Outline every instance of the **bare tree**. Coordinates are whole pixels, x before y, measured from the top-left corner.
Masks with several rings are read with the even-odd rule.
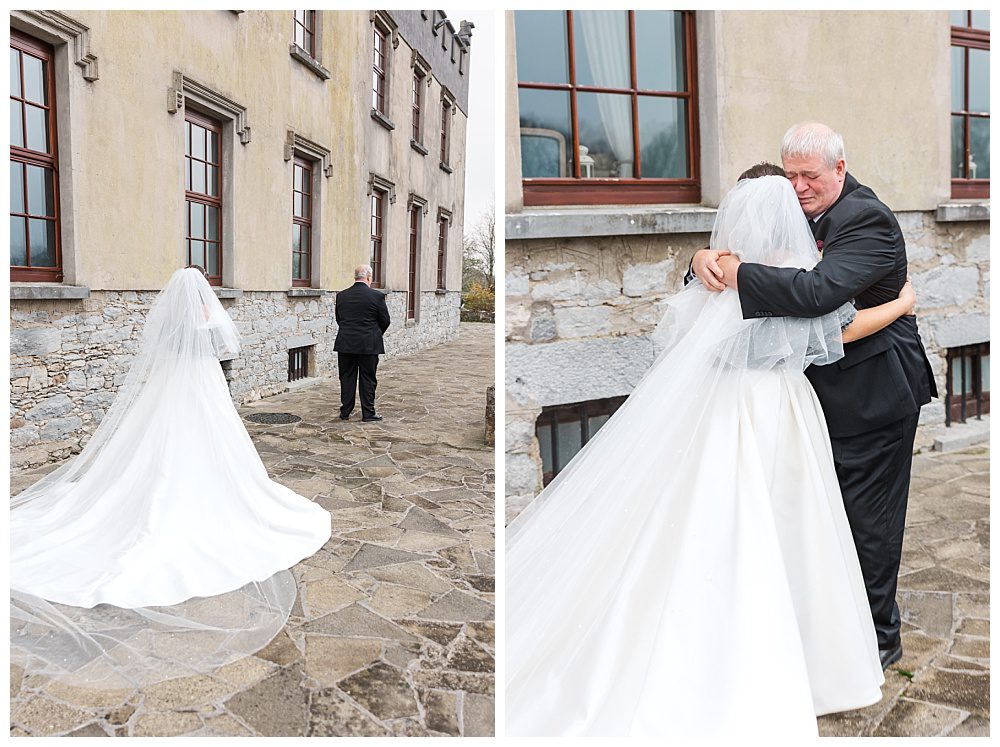
[[[463,242],[463,288],[477,282],[495,291],[495,278],[494,274],[495,258],[495,216],[492,202],[480,215],[476,222],[469,231]]]

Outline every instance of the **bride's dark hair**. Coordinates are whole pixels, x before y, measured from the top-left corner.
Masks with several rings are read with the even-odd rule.
[[[745,171],[738,177],[738,181],[745,179],[752,179],[770,175],[785,176],[785,172],[782,167],[769,162],[763,161],[753,166]]]

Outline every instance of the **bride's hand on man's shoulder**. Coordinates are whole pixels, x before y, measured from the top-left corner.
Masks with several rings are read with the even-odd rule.
[[[697,278],[701,281],[704,286],[711,290],[718,291],[724,290],[726,286],[723,281],[724,273],[718,262],[719,258],[731,254],[726,250],[701,249],[695,252],[692,262],[692,270]]]
[[[908,276],[902,287],[898,297],[899,299],[907,304],[907,309],[904,315],[915,315],[916,296],[910,278]]]

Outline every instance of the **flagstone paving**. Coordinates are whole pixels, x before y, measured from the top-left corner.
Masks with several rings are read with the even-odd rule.
[[[90,736],[363,736],[491,736],[494,732],[494,451],[484,440],[487,389],[494,381],[494,324],[462,323],[458,340],[380,365],[377,408],[385,419],[379,423],[361,423],[358,411],[349,422],[339,420],[339,385],[333,379],[241,407],[241,413],[286,412],[301,416],[301,423],[267,426],[244,421],[272,478],[327,508],[332,513],[333,537],[318,553],[294,567],[300,593],[286,628],[263,650],[207,676],[166,681],[133,693],[73,689],[11,668],[11,734]],[[35,481],[45,469],[12,477],[15,493]]]
[[[903,658],[887,670],[881,702],[867,708],[819,718],[820,733],[824,736],[989,736],[989,628],[989,447],[975,447],[964,451],[915,455],[898,592],[903,622]]]

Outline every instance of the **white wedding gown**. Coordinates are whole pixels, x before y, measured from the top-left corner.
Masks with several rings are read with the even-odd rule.
[[[287,569],[317,551],[331,536],[328,511],[270,479],[232,402],[217,355],[238,349],[238,334],[198,269],[178,270],[151,310],[137,358],[112,408],[81,455],[14,499],[11,515],[12,654],[14,662],[36,672],[84,686],[133,686],[210,670],[262,648],[283,627],[295,598],[295,583]]]
[[[673,340],[617,413],[508,529],[506,564],[507,735],[516,736],[724,736],[815,737],[817,715],[877,703],[883,678],[861,572],[842,501],[821,406],[802,371],[807,362],[826,363],[841,356],[841,311],[817,320],[743,320],[735,291],[712,294],[697,282],[669,300],[670,314],[657,333],[673,332]],[[728,246],[748,259],[792,266],[816,264],[815,246],[786,179],[771,177],[741,183],[721,206],[712,246]]]

